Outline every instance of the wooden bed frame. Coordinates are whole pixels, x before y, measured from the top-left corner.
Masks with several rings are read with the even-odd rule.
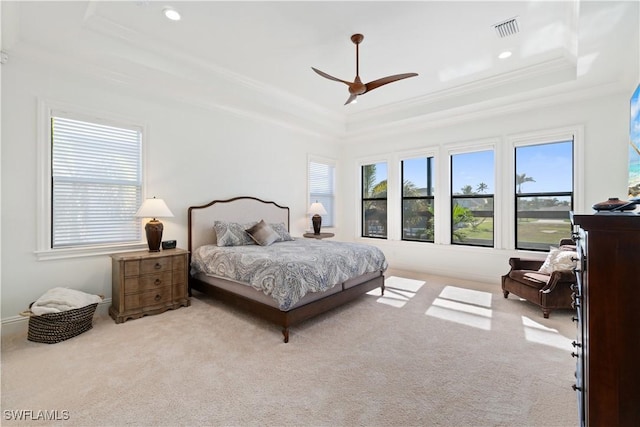
[[[342,290],[305,304],[292,307],[289,311],[284,311],[261,302],[219,287],[191,276],[189,278],[189,296],[194,289],[241,309],[282,327],[285,343],[289,342],[289,327],[353,300],[365,293],[379,287],[384,295],[384,276],[381,271],[380,274],[353,286],[347,287],[343,284],[337,284]],[[222,220],[243,223],[263,219],[268,223],[284,223],[288,230],[290,225],[289,208],[270,201],[266,201],[253,197],[244,196],[225,200],[215,200],[200,206],[193,206],[188,208],[188,248],[190,256],[193,250],[205,244],[213,244],[215,240],[213,229],[214,220]],[[257,289],[255,293],[262,294]]]

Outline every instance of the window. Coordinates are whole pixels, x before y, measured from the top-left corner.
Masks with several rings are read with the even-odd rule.
[[[49,114],[50,136],[50,231],[48,249],[62,249],[138,243],[142,240],[140,220],[134,216],[142,200],[142,131],[139,127],[108,124],[100,120],[93,119],[87,120],[76,115],[51,110]]]
[[[462,245],[494,247],[494,154],[493,150],[474,152],[451,155],[451,192],[452,196],[451,215],[451,243]]]
[[[361,167],[362,197],[362,237],[387,238],[387,164],[384,162],[364,165]]]
[[[315,202],[320,202],[328,213],[322,217],[322,225],[325,227],[331,227],[335,226],[334,192],[335,186],[335,166],[333,162],[322,160],[310,160],[308,172],[309,198],[308,206]],[[312,227],[311,220],[308,227]]]
[[[401,160],[402,186],[402,240],[406,240],[430,242],[434,242],[434,204],[433,157],[424,157],[420,158]]]
[[[571,237],[571,227],[569,213],[573,208],[573,139],[565,141],[521,146],[515,147],[515,181],[516,249],[539,250],[548,251],[550,245],[557,245],[561,239]]]

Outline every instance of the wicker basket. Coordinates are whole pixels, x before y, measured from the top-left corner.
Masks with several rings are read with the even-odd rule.
[[[58,313],[50,313],[39,315],[27,314],[29,317],[28,340],[34,342],[51,344],[60,342],[69,339],[85,332],[92,328],[92,324],[93,316],[97,307],[98,303],[87,305],[87,306]]]

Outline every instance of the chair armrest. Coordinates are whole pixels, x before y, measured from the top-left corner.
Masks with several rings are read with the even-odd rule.
[[[545,262],[541,260],[528,259],[518,258],[510,258],[509,263],[513,271],[514,270],[530,270],[537,271],[542,265]]]
[[[548,284],[541,289],[541,292],[547,293],[552,291],[558,284],[562,283],[571,284],[575,284],[577,280],[576,277],[575,272],[570,270],[560,270],[552,272]]]

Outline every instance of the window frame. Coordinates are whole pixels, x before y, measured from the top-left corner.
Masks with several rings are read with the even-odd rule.
[[[387,159],[377,159],[373,160],[360,161],[358,170],[359,176],[359,191],[360,195],[359,206],[359,238],[367,239],[390,240],[389,217],[389,202],[390,198],[389,196],[391,172],[390,169],[390,161]],[[364,204],[368,201],[377,201],[379,200],[383,200],[387,203],[386,210],[386,236],[370,236],[364,234],[365,227]],[[387,183],[387,190],[386,197],[382,198],[381,197],[373,198],[369,197],[365,199],[364,194],[364,167],[370,165],[379,164],[381,163],[385,163],[387,168],[387,175],[386,179]]]
[[[37,260],[45,260],[94,256],[126,251],[142,249],[146,248],[142,222],[140,220],[141,238],[140,242],[90,245],[78,247],[52,248],[52,208],[53,204],[52,195],[53,186],[52,177],[51,117],[58,113],[67,117],[90,122],[122,127],[139,129],[141,133],[141,161],[142,197],[143,201],[146,193],[146,145],[147,126],[140,121],[136,121],[110,113],[94,110],[84,107],[49,100],[39,99],[38,103],[37,124],[37,176],[36,228],[37,240],[35,253]]]
[[[496,227],[496,224],[500,224],[500,216],[499,209],[496,209],[500,202],[499,196],[500,192],[498,176],[500,171],[500,157],[499,142],[494,139],[466,143],[458,145],[449,149],[448,156],[448,192],[449,196],[448,233],[448,244],[451,246],[496,249],[500,240],[500,227]],[[453,217],[455,201],[461,198],[491,198],[493,203],[493,236],[491,245],[461,243],[455,242],[453,238],[454,224]],[[486,151],[493,151],[493,157],[494,192],[490,194],[468,195],[454,195],[453,182],[453,157],[456,155],[477,153]]]
[[[569,212],[574,211],[576,207],[577,186],[579,181],[577,179],[579,167],[578,154],[580,151],[578,141],[581,135],[580,127],[566,130],[560,130],[550,133],[546,132],[529,134],[518,138],[514,137],[509,138],[511,144],[513,169],[511,175],[512,185],[510,189],[511,203],[511,216],[513,223],[509,231],[514,234],[510,244],[514,249],[519,251],[542,252],[548,252],[548,247],[540,248],[518,247],[518,199],[524,197],[533,197],[568,196],[570,199],[570,207]],[[572,142],[572,192],[547,192],[525,193],[518,193],[516,173],[518,172],[516,152],[518,148],[544,145],[565,142]]]
[[[309,155],[307,161],[307,208],[315,201],[311,191],[311,163],[323,164],[331,167],[332,169],[333,175],[331,179],[331,192],[330,196],[331,200],[331,206],[325,206],[323,205],[328,212],[332,221],[326,225],[324,217],[322,227],[334,230],[337,226],[336,209],[336,202],[337,198],[336,193],[337,170],[336,161],[333,159],[326,158],[313,155]],[[312,222],[309,216],[307,225],[312,228]]]
[[[436,216],[435,199],[435,186],[434,182],[437,182],[436,176],[436,163],[437,157],[432,154],[427,155],[415,156],[401,158],[399,162],[400,170],[400,240],[405,241],[427,243],[435,243],[436,226],[435,221]],[[404,206],[405,200],[430,200],[434,212],[433,227],[433,238],[429,240],[405,238],[404,231],[404,222],[405,218],[404,211]],[[427,159],[427,196],[404,196],[404,184],[405,180],[404,169],[404,162],[418,159]]]

